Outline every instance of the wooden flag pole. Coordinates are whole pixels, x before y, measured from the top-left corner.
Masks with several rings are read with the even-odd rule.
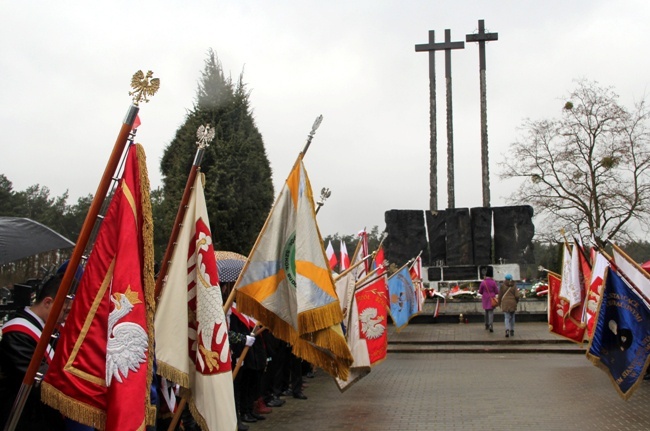
[[[214,130],[209,124],[205,126],[201,125],[197,131],[197,150],[188,177],[175,219],[166,249],[165,253],[161,262],[161,267],[155,284],[154,295],[157,301],[161,293],[171,259],[185,214],[197,173],[199,171],[201,162],[206,148],[213,139],[215,134]]]
[[[187,403],[187,399],[185,395],[183,395],[179,403],[176,408],[176,410],[168,428],[168,431],[174,431],[180,419],[182,413]]]
[[[215,134],[214,130],[209,124],[205,126],[201,125],[197,131],[197,150],[188,177],[175,219],[169,239],[156,282],[154,292],[154,297],[157,302],[160,296],[177,239],[187,207],[195,180],[201,164],[205,149],[213,139]],[[187,402],[186,396],[182,396],[173,417],[168,430],[173,431],[178,423]]]
[[[352,262],[350,263],[354,264],[356,263],[355,260],[358,254],[361,247],[362,247],[362,243],[363,239],[362,239],[360,240],[359,240],[355,248],[354,252],[352,256]],[[364,231],[365,233],[365,229],[364,227]]]
[[[250,346],[245,346],[239,358],[233,371],[232,376],[233,380],[235,379],[240,369],[243,364],[244,359],[250,349]],[[260,326],[262,325],[257,324],[250,334],[255,337],[256,337],[267,328]]]
[[[338,281],[340,279],[344,276],[351,272],[354,269],[362,264],[368,259],[374,257],[374,253],[366,256],[362,259],[358,261],[353,264],[347,269],[341,273],[335,278],[334,277],[334,282]]]
[[[385,260],[384,262],[380,262],[377,267],[360,280],[355,283],[355,290],[357,290],[369,283],[363,283],[369,278],[373,275],[381,268],[386,268],[386,265],[384,265]],[[380,243],[375,251],[370,256],[375,257],[382,245],[385,238],[385,236],[382,236]],[[346,271],[339,276],[340,277],[347,273]]]
[[[148,102],[147,96],[151,96],[157,92],[159,85],[159,79],[151,79],[151,71],[145,78],[141,71],[133,75],[132,84],[133,92],[128,93],[134,97],[133,103],[128,110],[99,184],[81,230],[48,317],[18,393],[4,429],[6,431],[14,431],[23,409],[25,402],[31,390],[37,372],[45,353],[49,341],[64,304],[75,274],[91,235],[94,226],[125,148],[139,110],[139,101]],[[136,82],[136,77],[141,74],[144,79]]]
[[[323,115],[319,115],[314,122],[312,126],[312,128],[308,136],[305,146],[302,151],[303,156],[306,154],[312,141],[316,131],[319,127],[323,119]]]

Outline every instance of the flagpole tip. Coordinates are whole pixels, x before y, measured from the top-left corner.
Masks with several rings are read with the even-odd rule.
[[[135,106],[139,106],[140,101],[148,102],[150,97],[156,94],[160,87],[160,78],[153,78],[153,72],[149,70],[146,74],[141,70],[138,70],[132,77],[131,82],[131,86],[133,90],[129,92],[129,96],[133,96],[133,103]]]

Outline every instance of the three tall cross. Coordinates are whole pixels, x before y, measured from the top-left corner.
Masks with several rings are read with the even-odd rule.
[[[430,210],[435,213],[438,209],[437,194],[437,125],[435,63],[435,51],[445,50],[446,103],[447,107],[447,174],[448,208],[455,208],[453,130],[452,89],[451,82],[451,49],[464,49],[464,42],[460,41],[456,42],[451,42],[450,29],[445,29],[445,42],[441,43],[435,43],[435,31],[429,31],[429,43],[415,45],[416,52],[429,51],[430,109]],[[481,113],[481,144],[482,166],[483,206],[490,207],[489,173],[487,133],[486,95],[485,74],[485,41],[498,40],[498,33],[485,33],[484,20],[479,20],[479,34],[466,34],[466,42],[479,42],[480,69]]]

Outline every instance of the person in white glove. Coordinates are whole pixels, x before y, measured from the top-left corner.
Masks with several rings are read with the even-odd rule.
[[[246,339],[245,346],[250,347],[255,343],[255,337],[250,335],[246,335]]]

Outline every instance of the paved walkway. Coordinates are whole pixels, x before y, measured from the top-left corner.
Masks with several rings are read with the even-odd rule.
[[[426,430],[510,430],[519,429],[542,430],[650,430],[650,382],[644,380],[629,401],[622,401],[605,373],[591,364],[584,355],[574,354],[511,351],[498,353],[483,350],[483,354],[450,352],[389,353],[386,360],[374,368],[372,372],[344,393],[340,393],[333,380],[320,369],[314,379],[305,379],[308,386],[304,391],[309,400],[299,400],[288,397],[285,406],[274,408],[265,421],[250,424],[250,431],[283,430],[306,430],[313,431],[336,430],[369,431]],[[495,346],[509,341],[498,330],[491,334],[485,331],[482,324],[454,324],[410,325],[399,334],[389,332],[391,349],[403,342],[408,343],[461,345],[466,344]],[[516,326],[515,340],[527,340],[532,344],[569,344],[548,331],[545,323],[523,323]]]

